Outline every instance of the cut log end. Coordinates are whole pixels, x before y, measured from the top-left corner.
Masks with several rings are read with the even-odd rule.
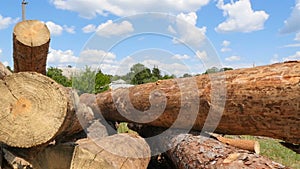
[[[50,38],[50,34],[49,30],[44,23],[41,22],[37,20],[27,20],[25,21],[20,22],[15,26],[14,31],[14,35],[16,36],[16,40],[17,40],[27,46],[35,47],[36,46],[40,46],[48,42]]]
[[[252,140],[236,139],[227,138],[223,137],[219,136],[221,137],[217,137],[218,140],[223,143],[226,144],[242,149],[252,151],[250,152],[255,152],[257,154],[261,153],[260,152],[260,145],[258,141]]]
[[[31,147],[48,142],[58,134],[61,127],[65,120],[67,109],[67,100],[64,92],[59,85],[49,78],[36,73],[21,72],[10,76],[6,76],[3,81],[0,79],[0,93],[3,95],[0,99],[0,119],[2,119],[0,125],[0,141],[14,147]]]

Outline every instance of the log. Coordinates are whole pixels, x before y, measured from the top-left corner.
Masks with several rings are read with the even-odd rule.
[[[0,61],[0,79],[3,79],[5,76],[10,75],[13,73],[9,71],[5,66],[6,65],[3,65]]]
[[[254,140],[238,139],[233,139],[220,136],[219,136],[215,138],[218,138],[216,139],[225,144],[226,144],[236,147],[240,149],[247,150],[252,152],[256,152],[254,153],[259,154],[260,152],[260,147],[259,142]]]
[[[37,72],[46,75],[46,64],[49,47],[50,39],[50,32],[45,24],[37,20],[28,20],[17,23],[13,32],[13,50],[14,68],[14,72],[31,71]]]
[[[69,117],[67,110],[68,101],[66,95],[65,90],[53,80],[40,74],[32,72],[20,72],[5,77],[4,80],[0,80],[0,92],[2,96],[0,99],[0,141],[10,146],[24,148],[34,147],[52,141],[57,136],[64,132],[64,126],[71,126],[65,122],[67,122],[66,118]]]
[[[280,139],[290,143],[300,144],[300,135],[299,131],[300,121],[300,61],[294,61],[244,69],[240,69],[207,75],[203,75],[189,78],[166,80],[135,86],[128,89],[122,88],[97,94],[95,102],[88,101],[87,96],[82,98],[82,102],[98,108],[97,114],[102,115],[106,120],[132,122],[167,128],[180,128],[210,131],[232,135],[246,135],[265,136]],[[93,94],[88,97],[95,97]]]
[[[150,160],[150,149],[148,145],[143,138],[135,135],[125,134],[118,134],[106,137],[96,140],[92,140],[87,138],[78,140],[75,144],[65,143],[66,144],[53,145],[49,146],[40,153],[38,155],[32,162],[33,168],[38,169],[45,169],[43,168],[52,169],[83,169],[81,168],[90,169],[133,169],[131,168],[140,169],[146,169]]]
[[[204,136],[194,136],[190,134],[181,134],[179,135],[175,135],[171,140],[171,144],[168,144],[172,147],[167,153],[168,157],[171,159],[178,169],[195,168],[211,168],[220,169],[243,168],[254,168],[277,169],[281,169],[288,168],[267,158],[257,154],[244,150],[239,149],[229,145],[224,144],[213,138],[208,138]]]

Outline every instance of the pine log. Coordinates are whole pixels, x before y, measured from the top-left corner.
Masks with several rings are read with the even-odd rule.
[[[225,72],[180,79],[158,81],[157,83],[151,83],[135,86],[128,89],[122,88],[97,94],[95,102],[86,101],[87,96],[81,100],[82,102],[92,106],[97,106],[99,110],[96,112],[108,120],[134,122],[160,127],[185,128],[189,129],[202,130],[205,122],[205,130],[210,132],[215,130],[215,132],[233,135],[248,135],[265,136],[280,139],[290,143],[300,144],[300,134],[299,130],[300,122],[300,61],[289,62],[251,68],[234,70]],[[223,90],[225,87],[225,93],[219,92]],[[91,95],[88,97],[95,97]]]
[[[170,144],[171,148],[167,153],[168,157],[171,159],[178,169],[195,168],[210,168],[221,169],[244,168],[254,168],[277,169],[281,169],[288,168],[280,164],[275,162],[267,158],[257,154],[244,150],[239,149],[222,143],[214,139],[203,136],[195,136],[188,134],[183,134],[179,135],[175,135],[172,139]]]
[[[27,20],[17,23],[14,28],[13,37],[13,50],[14,68],[14,72],[31,71],[37,72],[46,75],[46,64],[49,47],[50,39],[50,32],[45,24],[37,20]]]
[[[121,169],[146,169],[150,160],[150,149],[148,145],[143,138],[135,135],[125,134],[116,134],[116,135],[105,137],[98,140],[84,139],[77,140],[75,144],[65,144],[53,145],[49,146],[40,153],[38,155],[32,162],[33,168],[38,169],[58,169],[56,168],[63,169]]]
[[[69,122],[65,119],[69,117],[67,109],[68,104],[67,95],[64,89],[53,80],[40,74],[32,72],[20,72],[5,77],[4,80],[0,80],[0,93],[3,95],[0,98],[0,141],[10,146],[16,147],[27,148],[43,144],[52,141],[55,137],[64,132],[65,126],[71,126],[65,122]]]
[[[5,66],[6,65],[3,65],[0,61],[0,79],[3,79],[5,76],[10,75],[13,73],[9,71]]]
[[[236,147],[240,149],[247,150],[252,152],[256,152],[254,153],[259,154],[260,152],[260,147],[259,142],[254,140],[238,139],[233,139],[220,136],[219,136],[215,138],[218,138],[216,139],[225,144],[226,144]]]

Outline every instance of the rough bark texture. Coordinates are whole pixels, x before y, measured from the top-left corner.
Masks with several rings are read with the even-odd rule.
[[[4,80],[0,80],[0,93],[3,95],[0,98],[0,141],[10,146],[25,148],[32,147],[48,142],[54,139],[55,137],[63,132],[61,129],[65,125],[65,120],[67,116],[67,104],[66,93],[56,82],[49,78],[38,73],[20,72],[5,77]]]
[[[214,139],[201,136],[195,136],[187,134],[183,134],[172,137],[171,143],[171,149],[166,153],[174,163],[178,169],[183,169],[206,168],[222,169],[243,168],[253,168],[276,169],[282,169],[286,167],[278,163],[274,162],[269,159],[259,155],[224,144]]]
[[[281,63],[271,65],[245,69],[241,69],[208,75],[203,75],[195,77],[160,81],[153,83],[135,86],[128,89],[119,89],[99,94],[96,97],[96,102],[92,103],[87,101],[88,104],[99,108],[98,112],[107,119],[117,121],[125,121],[143,123],[154,126],[180,128],[192,128],[196,130],[202,130],[205,123],[205,130],[227,134],[240,135],[251,135],[264,136],[281,139],[287,142],[299,144],[300,140],[299,128],[300,124],[300,61]]]
[[[0,61],[0,79],[3,79],[5,76],[10,75],[13,73],[9,71],[5,66],[6,65],[3,65]]]
[[[50,33],[46,25],[40,21],[34,20],[27,20],[18,23],[14,28],[13,37],[13,50],[14,68],[14,72],[31,71],[37,72],[39,73],[46,74],[46,62],[49,48],[50,38]]]

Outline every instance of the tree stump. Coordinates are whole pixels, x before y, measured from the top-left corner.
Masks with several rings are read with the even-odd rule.
[[[46,64],[49,47],[50,39],[50,32],[45,24],[37,20],[27,20],[18,23],[14,28],[13,37],[13,50],[14,68],[14,72],[31,71],[37,72],[46,75]]]

